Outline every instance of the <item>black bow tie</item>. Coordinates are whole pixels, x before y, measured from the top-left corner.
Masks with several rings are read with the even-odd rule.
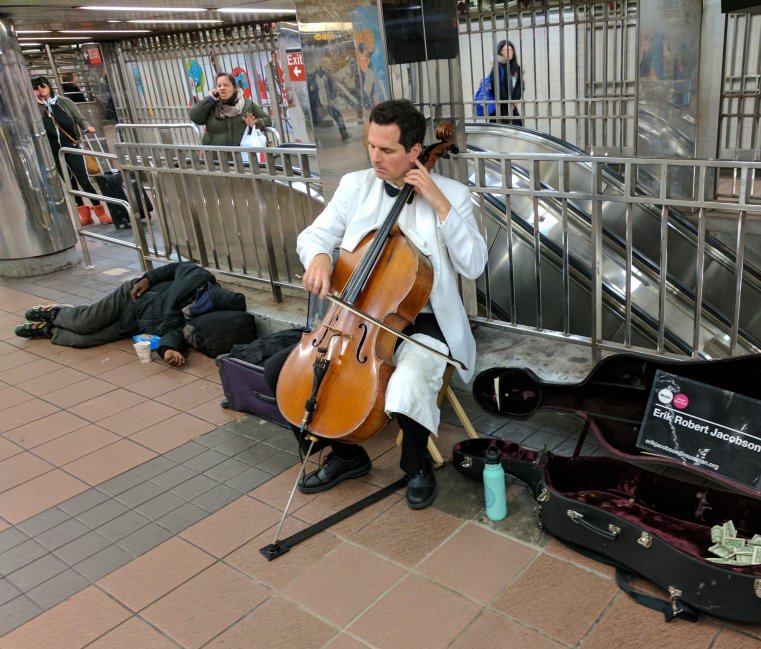
[[[387,194],[391,197],[396,197],[399,193],[400,189],[394,186],[388,182],[384,180],[384,188]]]

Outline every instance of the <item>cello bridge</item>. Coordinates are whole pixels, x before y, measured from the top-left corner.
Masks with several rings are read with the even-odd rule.
[[[332,327],[329,325],[323,324],[324,328],[335,335],[338,335],[350,340],[353,340],[353,335],[345,332],[339,329]]]

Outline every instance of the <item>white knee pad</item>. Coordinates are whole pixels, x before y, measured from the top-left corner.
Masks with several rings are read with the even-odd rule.
[[[395,368],[387,384],[385,407],[387,413],[401,413],[416,421],[433,433],[437,434],[440,417],[440,413],[437,403],[437,398],[443,383],[443,376],[446,365],[446,361],[411,343],[403,341],[396,350],[394,358]],[[448,354],[448,347],[442,342],[424,334],[413,334],[412,338],[444,354]]]

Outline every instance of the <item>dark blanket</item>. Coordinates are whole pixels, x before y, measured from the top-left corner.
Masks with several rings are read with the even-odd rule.
[[[250,343],[246,344],[238,344],[233,346],[230,352],[230,358],[238,359],[256,365],[260,365],[271,356],[286,347],[293,346],[300,341],[304,330],[300,328],[279,331],[257,339]]]

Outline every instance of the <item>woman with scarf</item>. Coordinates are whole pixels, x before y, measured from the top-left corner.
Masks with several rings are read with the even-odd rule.
[[[219,73],[216,77],[215,86],[204,101],[198,103],[190,109],[189,117],[194,123],[205,126],[206,130],[201,144],[216,146],[239,146],[246,127],[255,127],[262,131],[272,124],[270,117],[260,106],[245,97],[243,91],[238,87],[234,77],[228,73]]]
[[[63,178],[63,172],[58,154],[60,147],[79,148],[80,129],[88,133],[94,133],[96,129],[88,123],[72,100],[64,96],[56,96],[46,76],[34,76],[32,80],[32,85],[58,172]],[[76,191],[80,186],[83,191],[93,194],[99,193],[93,186],[89,179],[84,156],[75,154],[65,154],[66,164],[69,170],[71,186]],[[81,225],[86,226],[94,223],[90,210],[102,224],[112,223],[111,217],[107,214],[104,206],[97,199],[91,199],[92,205],[86,205],[80,196],[74,196]]]
[[[519,126],[523,126],[518,109],[513,102],[522,98],[523,84],[521,70],[513,44],[509,41],[503,40],[497,44],[496,52],[497,56],[497,63],[492,74],[492,87],[497,109],[491,121]]]

